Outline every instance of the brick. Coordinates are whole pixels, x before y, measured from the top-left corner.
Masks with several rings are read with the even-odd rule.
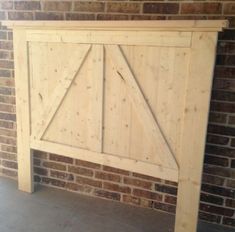
[[[161,179],[150,176],[145,175],[137,173],[133,173],[133,176],[141,179],[149,180],[155,182],[162,182],[162,180]]]
[[[217,50],[217,54],[235,54],[235,42],[229,42],[221,41],[218,43]]]
[[[34,173],[39,174],[37,175],[47,176],[48,174],[48,170],[44,168],[36,167],[34,167]]]
[[[164,181],[166,185],[169,185],[177,187],[178,185],[178,183],[176,182],[166,180]]]
[[[70,11],[72,6],[72,2],[60,1],[46,1],[48,2],[43,2],[43,10],[46,11]]]
[[[231,168],[235,168],[235,160],[234,158],[231,162]]]
[[[10,113],[15,113],[15,106],[11,105],[3,104],[0,103],[0,110],[1,112]]]
[[[41,10],[41,6],[39,1],[15,1],[14,4],[14,9],[17,10],[27,10],[25,11]]]
[[[207,154],[211,154],[221,156],[233,158],[235,158],[235,149],[224,147],[215,146],[211,145],[206,145],[206,152]]]
[[[117,192],[126,193],[130,193],[131,191],[130,187],[126,186],[123,186],[116,184],[105,182],[103,184],[103,188],[109,190]]]
[[[235,188],[235,180],[227,179],[227,185],[226,183],[227,187],[231,188]]]
[[[6,12],[2,11],[0,11],[0,20],[5,20],[6,18]]]
[[[230,66],[230,65],[234,66],[235,64],[235,55],[217,55],[216,62],[217,65],[225,65]]]
[[[8,19],[11,20],[33,20],[33,13],[31,12],[23,12],[11,11],[13,12],[8,12]]]
[[[128,18],[128,15],[120,14],[98,14],[97,16],[97,20],[128,20],[129,16]]]
[[[208,127],[208,132],[216,134],[226,135],[231,136],[235,136],[235,128],[233,127],[218,125],[213,124],[209,124]]]
[[[63,20],[64,18],[64,14],[60,12],[35,12],[35,19],[38,20]]]
[[[71,164],[73,164],[73,159],[69,157],[62,156],[54,154],[49,154],[49,159],[53,161],[66,163]]]
[[[6,51],[0,51],[0,59],[10,59],[10,52]]]
[[[211,101],[210,109],[213,111],[214,111],[225,113],[235,113],[235,103],[219,102],[217,102]]]
[[[15,97],[13,96],[5,96],[1,95],[3,96],[0,95],[0,102],[2,103],[11,104],[15,104]]]
[[[235,178],[235,170],[231,169],[232,168],[220,167],[212,165],[205,165],[204,168],[204,172],[209,174],[213,174],[219,176],[231,178]]]
[[[14,88],[6,87],[0,87],[0,94],[5,95],[15,95],[15,89]]]
[[[75,160],[75,164],[78,166],[79,166],[95,169],[100,169],[101,167],[101,165],[99,164],[94,163],[86,161],[80,160]]]
[[[9,145],[11,146],[7,145],[1,144],[1,149],[3,152],[7,152],[16,153],[17,152],[17,148],[15,146]],[[0,133],[2,130],[3,129],[0,129]]]
[[[208,155],[206,155],[204,161],[204,163],[223,167],[228,167],[229,165],[229,160],[226,158],[217,157]]]
[[[93,20],[95,19],[95,15],[93,14],[77,13],[66,13],[66,20]]]
[[[0,49],[8,50],[12,50],[13,49],[13,45],[12,41],[0,41]]]
[[[210,194],[202,193],[201,192],[200,201],[202,202],[211,203],[219,205],[223,205],[224,200],[223,199],[222,197],[215,196]]]
[[[157,184],[155,184],[155,190],[159,192],[166,193],[174,195],[177,195],[177,188],[170,186],[163,185]]]
[[[126,203],[134,205],[137,205],[143,207],[151,208],[152,206],[152,201],[150,200],[145,199],[132,196],[128,195],[123,195],[123,202]]]
[[[13,1],[1,1],[0,4],[0,9],[3,10],[9,10],[13,9]]]
[[[146,191],[148,190],[137,189],[133,189],[133,195],[139,197],[141,197],[153,200],[161,201],[162,199],[162,195],[154,192]]]
[[[139,13],[140,11],[140,4],[136,3],[119,2],[107,2],[107,12],[122,13]]]
[[[234,15],[235,13],[235,3],[224,3],[224,14],[227,15]]]
[[[215,135],[209,134],[207,136],[207,143],[209,143],[221,145],[227,145],[229,141],[229,138],[227,137]]]
[[[12,170],[8,169],[2,168],[2,174],[6,176],[14,178],[17,177],[17,171],[10,169]]]
[[[74,11],[89,12],[104,12],[105,7],[105,3],[103,2],[83,1],[85,2],[75,2],[74,5],[75,3],[74,7]]]
[[[215,186],[206,184],[202,184],[202,191],[216,195],[227,197],[234,198],[235,196],[235,191],[234,189],[230,189],[225,187]]]
[[[34,150],[33,153],[34,157],[40,159],[47,159],[48,157],[48,153],[36,150]]]
[[[124,183],[130,185],[136,186],[140,188],[151,189],[152,187],[152,183],[150,182],[138,179],[128,178],[130,177],[124,177]]]
[[[226,123],[227,119],[227,115],[225,114],[220,113],[210,112],[209,117],[209,122],[212,123]]]
[[[41,182],[41,177],[37,175],[34,175],[34,182],[39,183]]]
[[[17,159],[16,154],[8,153],[9,152],[0,151],[0,158],[3,159],[15,161],[17,161]]]
[[[58,187],[63,188],[65,188],[66,184],[66,182],[64,181],[59,180],[46,177],[42,177],[41,179],[42,183],[47,184]]]
[[[119,193],[110,192],[102,190],[96,189],[95,188],[94,195],[96,196],[109,199],[117,201],[120,201],[121,197]]]
[[[217,78],[235,79],[235,68],[231,67],[216,66],[215,68],[214,77]]]
[[[17,121],[16,120],[16,115],[15,114],[5,113],[0,113],[0,120]]]
[[[230,28],[226,29],[222,32],[219,33],[219,38],[218,36],[219,41],[224,40],[228,41],[232,41],[235,40],[235,30],[233,29],[228,29]]]
[[[223,217],[223,223],[222,221],[223,225],[231,226],[234,227],[235,225],[235,219],[226,217]]]
[[[121,181],[121,177],[118,175],[109,173],[101,172],[96,172],[95,174],[95,178],[105,180],[116,182],[120,182]]]
[[[73,181],[74,180],[74,176],[71,174],[59,171],[51,170],[50,171],[50,176],[56,178],[65,180],[69,181]]]
[[[174,205],[157,202],[154,202],[153,204],[153,208],[159,210],[164,211],[166,212],[175,214],[176,210],[176,206]]]
[[[203,211],[215,214],[226,216],[232,217],[234,213],[234,210],[226,208],[218,207],[219,206],[214,206],[202,203],[200,205],[200,210]]]
[[[12,31],[9,31],[8,34],[8,40],[13,40],[13,35]]]
[[[165,195],[164,200],[164,202],[171,204],[176,205],[177,201],[177,198],[171,195]]]
[[[204,212],[201,212],[200,210],[199,215],[199,219],[204,220],[210,222],[216,223],[220,223],[222,217],[218,215],[209,214]]]
[[[19,168],[18,167],[17,163],[13,161],[3,160],[2,162],[2,166],[8,168],[15,169]]]
[[[0,68],[7,69],[14,69],[14,65],[13,61],[4,60],[0,60]]]
[[[0,136],[0,137],[0,143],[14,145],[16,145],[16,140],[17,139],[8,137]]]
[[[231,146],[234,147],[235,147],[235,139],[232,139],[231,142]],[[234,124],[234,123],[233,122],[233,124]]]
[[[89,169],[80,167],[73,166],[69,166],[68,169],[68,171],[73,173],[85,176],[89,176],[89,177],[93,176],[93,171]]]
[[[44,161],[43,164],[44,167],[57,170],[65,171],[66,170],[66,166],[63,164],[52,162],[50,162]]]
[[[78,184],[91,186],[96,187],[97,187],[101,188],[102,186],[102,182],[97,180],[92,179],[79,176],[77,176],[76,179],[76,181]]]
[[[229,124],[234,125],[235,125],[235,116],[230,116],[228,122]]]
[[[33,165],[36,166],[40,166],[41,165],[41,161],[38,159],[33,159]]]
[[[0,122],[0,128],[14,129],[14,123],[13,122],[1,121]]]
[[[0,128],[0,134],[4,136],[4,135],[7,136],[12,137],[16,137],[16,131],[14,130],[10,130],[2,128]],[[10,152],[12,152],[11,150]]]
[[[0,69],[0,77],[11,77],[11,71],[9,70]],[[0,43],[1,44],[1,40]],[[0,45],[0,46],[1,46],[2,45]]]
[[[111,167],[107,166],[103,166],[103,170],[109,172],[111,172],[123,175],[129,175],[130,173],[130,172],[125,170]]]
[[[179,4],[177,3],[144,3],[143,8],[143,13],[147,13],[164,14],[177,14],[179,11]]]
[[[73,191],[76,191],[86,193],[91,193],[92,189],[91,187],[87,186],[79,185],[75,183],[68,182],[67,184],[66,182],[66,189]]]
[[[208,2],[204,3],[199,3],[199,2],[197,3],[182,3],[181,6],[181,14],[221,14],[222,12],[222,4],[220,3],[210,2],[209,4]]]
[[[235,209],[235,199],[226,199],[226,203],[225,203],[227,207],[231,207],[231,208]]]
[[[223,90],[234,91],[235,89],[235,80],[227,79],[215,79],[213,83],[213,89],[216,90]]]

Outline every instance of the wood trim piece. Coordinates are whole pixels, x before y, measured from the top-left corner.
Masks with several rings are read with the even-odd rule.
[[[2,25],[6,26],[10,28],[15,28],[19,27],[24,28],[32,28],[36,29],[40,28],[45,29],[50,29],[54,28],[61,29],[63,28],[69,30],[74,30],[78,29],[80,30],[85,29],[85,30],[89,29],[100,30],[114,30],[118,29],[125,30],[134,30],[138,29],[142,31],[145,30],[164,30],[177,31],[181,30],[188,31],[200,30],[213,31],[221,31],[223,28],[228,27],[228,21],[226,20],[166,20],[144,20],[137,23],[134,21],[2,21]]]
[[[120,157],[119,156],[96,152],[83,149],[69,146],[61,144],[44,141],[34,140],[32,139],[30,144],[31,148],[43,151],[57,154],[76,159],[87,160],[85,161],[93,162],[104,165],[112,166],[118,168],[125,169],[130,171],[142,173],[146,175],[153,176],[167,180],[178,182],[178,170],[176,170],[149,163],[132,159]]]
[[[180,47],[191,47],[191,40],[192,32],[166,31],[165,32],[161,31],[123,31],[119,30],[113,31],[97,31],[93,30],[73,31],[59,30],[61,31],[51,30],[27,30],[27,40],[35,42],[57,42],[70,43],[101,44],[110,44],[135,45],[163,46]]]
[[[159,150],[158,152],[159,158],[164,166],[174,169],[178,169],[178,166],[173,154],[172,153],[169,146],[166,141],[159,126],[152,113],[138,84],[135,79],[134,75],[131,70],[119,46],[115,45],[105,45],[105,48],[108,49],[111,54],[111,59],[115,62],[113,62],[116,67],[116,72],[125,83],[134,106],[138,108],[139,113],[141,116],[143,122],[145,122],[145,128],[148,133],[152,135],[156,142],[156,145]]]
[[[191,52],[191,63],[189,69],[189,73],[185,92],[186,94],[185,99],[184,122],[181,140],[181,149],[179,160],[180,167],[179,172],[179,179],[177,205],[175,232],[190,232],[188,231],[196,232],[200,197],[201,179],[203,165],[205,141],[206,137],[207,122],[209,110],[209,106],[214,64],[216,51],[217,37],[217,33],[207,32],[202,33],[200,32],[194,32],[193,36]]]
[[[30,113],[29,90],[29,86],[28,63],[28,50],[26,38],[26,31],[18,29],[14,31],[14,45],[15,67],[16,99],[16,103],[17,125],[17,147],[18,169],[18,186],[20,190],[26,191],[30,193],[34,191],[33,177],[32,172],[33,164],[31,151],[30,146]]]

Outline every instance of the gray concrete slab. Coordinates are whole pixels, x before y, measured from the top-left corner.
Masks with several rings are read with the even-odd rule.
[[[29,194],[21,192],[17,190],[17,185],[15,181],[0,177],[0,232],[111,232],[173,232],[174,216],[164,213],[123,204],[116,202],[109,201],[68,192],[61,190],[40,186],[34,194]],[[201,222],[199,226],[198,232],[232,232],[234,230],[219,226]]]

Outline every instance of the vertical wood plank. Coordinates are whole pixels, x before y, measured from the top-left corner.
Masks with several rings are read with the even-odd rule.
[[[180,170],[179,173],[179,180],[177,206],[175,228],[175,232],[196,232],[200,197],[201,179],[203,163],[205,142],[209,104],[212,80],[215,56],[217,37],[217,33],[211,32],[194,32],[192,39],[191,58],[189,66],[189,73],[185,93],[184,121],[181,139],[181,145],[179,161]]]
[[[18,169],[18,185],[20,190],[30,193],[34,191],[33,181],[32,164],[32,156],[30,146],[30,113],[29,90],[28,62],[27,48],[26,33],[24,30],[16,29],[14,31],[14,44],[15,66],[15,73],[16,95],[16,103],[17,125],[17,131]]]
[[[102,152],[103,148],[103,143],[102,139],[103,133],[103,90],[104,68],[104,49],[103,45],[93,45],[92,48],[92,62],[91,66],[93,71],[92,80],[94,84],[94,88],[93,88],[90,101],[93,104],[90,104],[91,117],[94,117],[91,121],[91,125],[89,125],[88,129],[88,133],[90,138],[88,139],[93,151]]]

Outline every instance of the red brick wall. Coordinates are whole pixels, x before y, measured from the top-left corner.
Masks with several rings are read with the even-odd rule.
[[[0,0],[0,20],[102,20],[116,19],[120,20],[163,19],[229,19],[231,28],[219,34],[218,53],[215,71],[206,149],[201,197],[200,218],[211,222],[235,227],[235,103],[235,30],[231,29],[235,27],[235,2],[223,0],[201,0],[193,1],[181,0],[177,1],[173,0],[98,0],[88,1],[68,0],[64,1],[54,0],[38,1],[40,0],[14,1]],[[35,181],[43,184],[61,188],[80,193],[88,194],[136,205],[174,213],[176,201],[177,184],[162,180],[104,166],[40,152],[35,152],[34,156],[35,170]],[[11,178],[17,178],[16,122],[14,88],[14,76],[12,42],[12,32],[0,26],[0,173]]]

